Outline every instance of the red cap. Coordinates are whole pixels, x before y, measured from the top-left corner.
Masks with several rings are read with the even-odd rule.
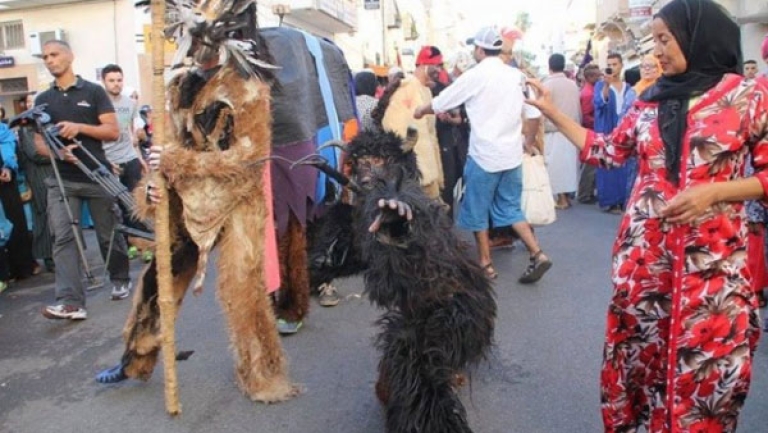
[[[439,49],[433,46],[423,46],[420,51],[417,57],[416,62],[416,66],[425,65],[439,65],[443,64],[443,58],[441,53]]]
[[[501,36],[506,39],[511,41],[515,41],[523,38],[523,33],[519,29],[512,27],[505,27],[501,29]]]

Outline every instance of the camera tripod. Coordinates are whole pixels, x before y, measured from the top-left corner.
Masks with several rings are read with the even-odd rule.
[[[95,279],[88,264],[82,237],[79,230],[79,222],[74,216],[68,201],[65,188],[55,159],[64,160],[63,153],[66,149],[66,145],[61,141],[58,127],[52,123],[50,115],[45,112],[46,104],[40,104],[8,120],[8,128],[21,127],[33,127],[43,138],[50,151],[49,156],[57,185],[61,193],[61,198],[64,202],[69,221],[86,277],[90,286],[95,285]],[[84,147],[80,145],[79,148],[92,168],[79,159],[73,162],[88,178],[103,188],[111,197],[116,198],[131,215],[137,207],[132,195],[113,173],[106,167],[90,152]],[[113,229],[105,262],[105,278],[115,238],[117,232],[154,241],[154,234],[118,223]],[[82,144],[76,140],[75,144]]]

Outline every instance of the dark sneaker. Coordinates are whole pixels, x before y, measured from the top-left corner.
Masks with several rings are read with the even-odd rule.
[[[321,284],[318,289],[319,291],[319,305],[326,307],[330,307],[338,305],[341,299],[336,288],[332,284],[328,283]]]
[[[551,260],[545,256],[542,258],[543,254],[540,250],[536,255],[531,256],[529,266],[518,281],[523,284],[529,284],[537,282],[551,268],[552,264]]]
[[[85,320],[87,316],[86,308],[60,304],[59,305],[47,306],[42,311],[43,316],[49,319],[58,319],[81,320]]]
[[[44,259],[44,265],[47,272],[51,273],[55,272],[55,264],[52,258],[48,258]]]
[[[130,291],[131,287],[130,283],[125,283],[118,286],[113,286],[111,293],[111,300],[121,300],[126,298],[130,295]]]
[[[294,322],[290,322],[283,319],[278,319],[277,324],[278,332],[283,335],[295,334],[299,331],[303,324],[303,321]]]

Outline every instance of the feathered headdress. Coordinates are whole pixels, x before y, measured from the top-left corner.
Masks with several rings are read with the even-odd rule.
[[[259,35],[256,14],[256,0],[165,0],[167,16],[174,17],[175,21],[168,23],[164,33],[166,38],[175,40],[178,47],[171,65],[172,69],[184,66],[185,59],[190,58],[197,64],[206,64],[217,58],[219,64],[231,64],[244,77],[255,75],[266,82],[274,81],[274,63],[263,38]],[[151,0],[140,0],[135,3],[137,7],[150,5]]]

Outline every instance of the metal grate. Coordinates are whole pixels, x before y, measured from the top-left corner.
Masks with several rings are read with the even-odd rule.
[[[4,22],[0,23],[0,48],[5,50],[18,49],[23,49],[25,46],[25,39],[22,21],[12,21],[8,22]]]

